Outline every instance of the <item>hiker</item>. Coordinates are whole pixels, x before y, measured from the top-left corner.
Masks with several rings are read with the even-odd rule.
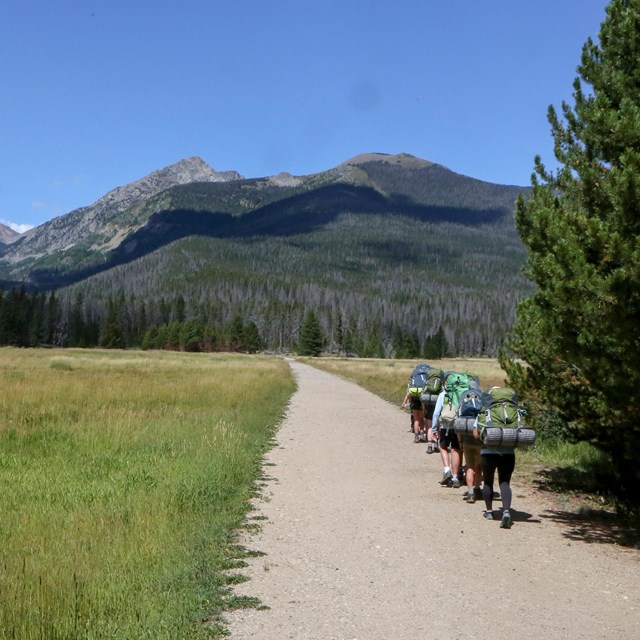
[[[433,431],[433,417],[435,409],[435,403],[429,403],[423,403],[424,409],[424,425],[427,438],[427,448],[426,453],[429,454],[439,451],[439,434]]]
[[[467,491],[464,496],[464,500],[470,504],[475,503],[476,499],[483,497],[481,486],[482,477],[481,460],[481,455],[482,443],[473,434],[463,433],[461,439],[462,451],[464,463]]]
[[[515,451],[513,447],[482,444],[480,454],[480,460],[483,479],[483,486],[482,490],[485,506],[484,517],[493,521],[494,517],[492,505],[494,493],[493,489],[495,472],[498,471],[498,480],[503,509],[501,519],[500,528],[511,529],[512,519],[510,512],[512,497],[510,482],[515,466]],[[479,439],[478,428],[474,427],[474,436]]]
[[[411,411],[412,423],[412,427],[414,435],[414,442],[417,443],[426,439],[426,434],[424,429],[425,421],[425,414],[422,402],[419,398],[410,395],[408,390],[402,402],[402,408],[405,408],[408,404]]]
[[[426,453],[430,454],[438,451],[438,434],[433,432],[433,416],[438,396],[442,389],[444,384],[444,371],[439,368],[430,366],[428,370],[426,383],[420,396],[423,405],[424,413],[424,428],[426,433],[427,447]]]
[[[464,472],[463,480],[467,489],[463,498],[468,503],[473,504],[478,499],[482,498],[481,482],[482,474],[480,461],[481,441],[475,438],[472,432],[472,428],[468,428],[466,424],[475,425],[475,419],[479,414],[482,407],[482,399],[483,395],[478,383],[474,386],[460,395],[458,415],[465,423],[464,429],[457,433],[461,446]]]
[[[460,488],[460,480],[458,476],[461,464],[461,455],[460,444],[456,433],[450,425],[440,425],[440,420],[447,393],[444,389],[438,396],[435,406],[432,421],[432,431],[438,434],[438,438],[440,454],[443,466],[443,476],[440,482],[441,485],[456,488]]]
[[[512,497],[510,482],[515,466],[515,447],[532,445],[535,440],[535,431],[524,426],[522,416],[527,412],[519,403],[517,394],[513,388],[496,386],[483,393],[482,408],[474,423],[473,435],[482,439],[481,456],[480,454],[484,485],[482,490],[485,503],[484,518],[494,519],[492,506],[494,477],[497,470],[502,505],[501,528],[510,529],[512,525],[512,517],[510,512]]]
[[[425,431],[425,408],[421,397],[426,388],[432,374],[431,372],[432,368],[429,364],[423,363],[416,366],[413,370],[408,380],[406,393],[401,406],[404,408],[409,404],[412,415],[412,423],[415,443],[427,440],[427,435]]]

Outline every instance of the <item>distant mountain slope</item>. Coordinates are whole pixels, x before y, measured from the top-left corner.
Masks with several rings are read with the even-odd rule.
[[[174,186],[192,182],[222,182],[242,179],[238,172],[215,172],[199,157],[192,157],[152,173],[141,179],[125,186],[114,189],[93,204],[76,210],[47,222],[23,234],[21,239],[1,254],[0,263],[12,278],[30,280],[29,273],[39,265],[55,263],[57,259],[61,260],[61,271],[72,270],[78,262],[100,262],[100,257],[119,245],[122,239],[146,222],[148,214],[145,210],[148,200]]]
[[[5,225],[0,223],[0,245],[6,245],[10,244],[14,242],[19,238],[21,234],[15,231],[9,227]]]

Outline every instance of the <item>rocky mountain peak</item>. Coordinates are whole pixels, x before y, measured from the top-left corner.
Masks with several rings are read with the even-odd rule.
[[[0,244],[10,244],[17,240],[20,236],[20,234],[4,224],[0,223]]]
[[[197,182],[225,182],[243,179],[237,171],[218,172],[205,163],[200,157],[193,156],[153,172],[134,182],[111,190],[91,205],[77,209],[69,213],[49,221],[25,233],[11,250],[5,253],[4,260],[15,263],[28,256],[39,256],[49,252],[69,249],[90,236],[101,235],[105,249],[118,245],[121,233],[121,223],[114,222],[118,214],[142,206],[152,197],[172,187]],[[144,219],[138,223],[132,222],[128,227],[127,232],[144,223]]]

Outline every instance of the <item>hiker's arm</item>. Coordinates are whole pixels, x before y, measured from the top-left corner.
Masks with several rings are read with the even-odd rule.
[[[444,393],[441,392],[438,396],[434,409],[432,421],[432,432],[437,433],[439,429],[439,421],[442,408],[444,400]]]

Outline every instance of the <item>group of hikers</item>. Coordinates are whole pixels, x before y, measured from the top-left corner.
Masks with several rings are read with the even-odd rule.
[[[485,507],[482,516],[490,520],[499,519],[501,528],[510,529],[513,522],[511,511],[512,494],[510,483],[515,466],[515,447],[533,444],[535,433],[522,424],[523,410],[519,404],[514,390],[508,387],[495,387],[483,392],[480,387],[478,378],[470,374],[443,370],[427,364],[421,364],[415,367],[409,379],[402,407],[409,406],[411,413],[411,429],[415,443],[427,443],[426,454],[439,453],[444,468],[440,485],[455,488],[465,487],[464,500],[471,504],[483,499]],[[493,501],[499,497],[502,502],[502,511],[494,512]],[[496,471],[498,477],[499,493],[494,490]]]

